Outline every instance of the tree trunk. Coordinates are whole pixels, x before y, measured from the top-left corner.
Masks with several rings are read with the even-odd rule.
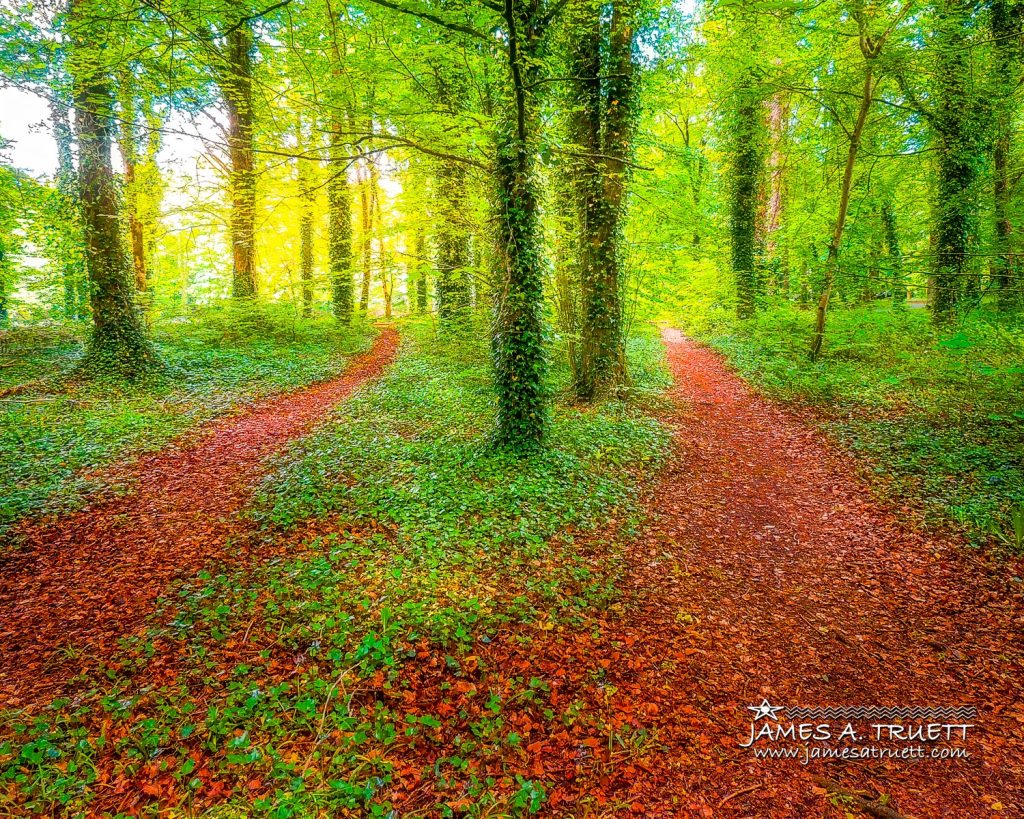
[[[968,86],[970,67],[963,41],[971,14],[970,4],[961,0],[946,0],[942,3],[935,47],[939,103],[934,122],[938,135],[938,166],[936,244],[933,271],[933,316],[939,324],[951,321],[958,305],[960,292],[971,272],[970,249],[977,209],[974,190],[978,171],[978,133],[971,112],[977,106]]]
[[[762,132],[761,104],[755,92],[747,87],[735,91],[736,107],[734,114],[733,152],[730,218],[732,267],[736,281],[737,305],[737,316],[742,319],[751,317],[755,310],[757,285],[756,276],[756,235],[759,187],[763,175]]]
[[[139,303],[144,310],[146,306],[147,271],[144,227],[139,215],[139,183],[137,179],[137,168],[139,160],[136,101],[131,69],[127,68],[119,73],[119,90],[120,108],[118,145],[122,156],[124,175],[124,208],[127,216],[129,244],[132,258],[135,285]]]
[[[634,41],[638,4],[633,0],[618,0],[612,10],[609,56],[609,66],[602,146],[604,154],[604,196],[607,203],[607,218],[599,237],[604,248],[605,282],[597,300],[605,303],[604,315],[597,320],[594,327],[601,337],[595,381],[594,397],[606,394],[610,387],[627,383],[624,331],[623,288],[625,284],[625,246],[626,192],[629,179],[638,106],[637,67],[634,52]]]
[[[636,6],[629,0],[614,3],[610,23],[607,70],[602,71],[600,19],[590,3],[582,2],[575,13],[571,71],[576,78],[572,130],[583,156],[577,165],[580,224],[581,327],[579,364],[576,373],[576,396],[583,401],[599,400],[626,380],[622,295],[624,275],[623,230],[629,165],[636,110],[636,86],[633,44]]]
[[[439,318],[443,323],[465,313],[471,306],[469,267],[470,263],[470,233],[464,212],[467,172],[466,166],[458,161],[441,159],[437,164],[435,197],[436,205],[435,221],[436,227],[435,243],[437,274],[435,285],[435,301]],[[436,70],[436,86],[439,103],[454,122],[466,106],[465,80],[459,68],[439,66]]]
[[[61,245],[77,246],[82,241],[80,215],[78,208],[78,195],[79,185],[72,148],[73,136],[70,118],[70,107],[54,91],[50,104],[51,120],[57,148],[58,163],[56,181],[57,195],[59,199],[61,219]],[[59,270],[63,291],[63,306],[65,317],[74,320],[84,318],[88,292],[87,272],[76,255],[67,248],[67,252],[60,252],[53,261]]]
[[[394,285],[395,281],[390,256],[386,249],[384,233],[382,229],[383,219],[380,188],[375,183],[372,200],[373,211],[372,216],[378,251],[378,272],[381,283],[385,312],[385,319],[389,320],[392,318]]]
[[[135,302],[130,263],[122,241],[120,214],[111,154],[111,133],[113,125],[113,98],[111,78],[93,52],[95,42],[103,36],[98,18],[92,16],[92,3],[80,0],[71,6],[69,23],[72,53],[69,60],[73,82],[76,107],[76,130],[79,148],[79,179],[87,269],[89,274],[93,329],[84,364],[85,368],[98,374],[113,371],[132,380],[160,365],[147,335]]]
[[[228,113],[228,146],[231,169],[230,176],[231,208],[230,233],[233,263],[232,295],[239,299],[253,299],[257,294],[255,263],[255,184],[253,130],[252,79],[252,33],[247,23],[242,23],[228,34],[224,62],[220,75],[220,86]]]
[[[328,184],[329,261],[333,310],[336,318],[346,322],[351,320],[353,309],[352,242],[353,238],[352,221],[352,196],[349,184],[347,167],[348,157],[341,135],[342,123],[336,120],[332,129],[330,147],[330,180]]]
[[[469,308],[470,298],[467,270],[469,263],[469,236],[461,211],[462,203],[465,196],[466,170],[461,163],[454,161],[442,161],[438,166],[436,191],[438,211],[436,217],[436,239],[437,276],[435,287],[435,297],[439,319],[446,321],[463,313]]]
[[[555,168],[555,185],[558,191],[555,198],[555,229],[554,246],[555,304],[558,327],[564,342],[566,358],[574,386],[577,382],[579,322],[580,257],[577,198],[574,194],[575,179],[567,162],[562,162]]]
[[[376,168],[371,158],[368,163],[368,171],[361,187],[361,232],[360,236],[362,256],[362,280],[360,300],[360,311],[364,313],[368,311],[369,294],[372,275],[373,219],[375,206]]]
[[[495,444],[521,452],[535,449],[543,439],[547,424],[544,390],[546,367],[542,314],[543,302],[543,266],[535,173],[536,139],[540,126],[538,110],[530,95],[539,71],[539,35],[534,26],[539,13],[537,0],[505,0],[504,13],[508,37],[507,51],[511,81],[511,101],[498,124],[495,176],[497,187],[498,244],[503,268],[492,337],[492,348],[498,404]]]
[[[788,101],[781,92],[773,95],[768,102],[768,129],[770,145],[768,164],[768,191],[763,218],[763,242],[765,263],[772,270],[772,283],[777,291],[783,290],[782,281],[785,277],[782,271],[789,265],[785,257],[787,250],[784,243],[780,246],[779,238],[782,227],[783,214],[786,192],[786,142],[790,107]]]
[[[573,311],[572,319],[579,322],[578,344],[574,344],[574,388],[577,398],[588,401],[595,396],[597,369],[604,363],[598,360],[604,342],[599,312],[604,306],[603,291],[606,268],[604,253],[608,250],[598,233],[608,218],[603,188],[602,145],[602,34],[600,17],[590,0],[575,0],[570,8],[567,23],[569,44],[568,69],[573,79],[567,86],[568,133],[574,154],[567,164],[569,181],[563,194],[574,198],[573,210],[575,234],[572,251],[576,258],[573,271],[578,278],[580,290],[578,315]],[[576,306],[567,300],[566,308],[571,310]]]
[[[896,216],[893,204],[889,199],[882,204],[881,213],[885,245],[889,260],[893,305],[899,308],[906,304],[907,297],[907,285],[904,280],[902,251],[897,230]]]
[[[417,265],[415,311],[420,314],[426,313],[428,306],[428,298],[427,265],[426,260],[427,252],[426,231],[421,225],[416,231],[416,261]]]
[[[1012,225],[1010,217],[1011,186],[1009,168],[1012,151],[1012,133],[1015,104],[1014,92],[1019,76],[1019,66],[1022,13],[1017,4],[1003,0],[993,0],[990,21],[993,46],[993,79],[997,89],[993,147],[994,224],[995,250],[991,273],[999,295],[999,305],[1005,309],[1020,303],[1020,285],[1017,281],[1015,258],[1012,245]]]
[[[313,246],[315,194],[309,176],[308,160],[300,155],[297,159],[297,170],[299,197],[300,272],[302,315],[307,318],[312,316],[313,297],[314,250]],[[305,142],[301,119],[297,123],[298,144],[300,153]]]
[[[825,269],[825,280],[817,305],[815,328],[810,351],[811,361],[816,360],[820,354],[823,344],[827,309],[837,271],[842,238],[849,206],[852,188],[853,174],[867,116],[872,102],[875,85],[871,57],[866,63],[863,88],[857,118],[850,138],[842,185],[838,212],[828,250]]]

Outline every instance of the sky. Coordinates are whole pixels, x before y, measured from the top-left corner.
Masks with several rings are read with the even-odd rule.
[[[57,159],[56,145],[50,129],[48,104],[46,100],[28,91],[14,88],[0,88],[0,136],[12,143],[3,152],[5,158],[15,166],[25,170],[35,176],[44,175],[52,177],[56,169]]]

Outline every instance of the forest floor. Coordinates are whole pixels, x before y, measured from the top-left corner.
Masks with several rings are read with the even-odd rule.
[[[177,804],[190,816],[227,801],[239,815],[298,816],[616,816],[745,817],[860,816],[955,817],[1024,815],[1024,609],[1017,568],[909,524],[857,478],[855,461],[790,412],[752,391],[716,354],[673,331],[663,333],[673,383],[655,409],[671,441],[633,410],[557,408],[549,454],[525,463],[507,461],[478,447],[491,402],[484,350],[470,368],[464,349],[413,340],[393,369],[280,461],[265,460],[393,358],[396,338],[388,331],[340,379],[262,404],[251,415],[218,423],[194,451],[159,454],[139,461],[136,493],[27,532],[34,545],[9,559],[0,596],[5,662],[0,684],[11,714],[0,734],[0,804],[53,812],[59,806],[112,815],[151,815]],[[740,744],[773,719],[747,710],[764,700],[780,710],[821,707],[977,707],[967,739],[918,745],[965,748],[966,759],[764,760]],[[167,598],[154,626],[121,642],[161,593]],[[867,740],[872,720],[852,719],[863,744],[899,748],[908,743]],[[761,740],[754,747],[836,747],[836,743]],[[218,562],[225,574],[167,586]],[[629,502],[626,481],[640,480],[641,494]],[[64,689],[73,699],[42,707]]]
[[[0,633],[4,661],[0,669],[0,704],[14,708],[46,701],[63,693],[71,669],[77,674],[91,667],[90,657],[109,655],[119,639],[136,628],[172,579],[192,576],[208,565],[241,561],[256,548],[264,558],[268,544],[239,526],[236,519],[265,468],[267,458],[304,433],[361,384],[378,375],[395,359],[398,332],[385,326],[368,352],[354,359],[340,376],[263,402],[243,413],[212,423],[198,441],[145,456],[105,478],[128,489],[125,493],[69,516],[29,523],[13,533],[19,548],[0,558]]]
[[[550,800],[573,802],[595,785],[639,815],[773,817],[860,815],[856,801],[866,799],[879,817],[887,806],[911,817],[1024,816],[1024,646],[1019,642],[1024,616],[1019,580],[961,545],[907,528],[855,476],[855,464],[799,419],[755,393],[724,365],[720,356],[670,330],[664,333],[674,384],[669,393],[677,408],[663,418],[674,430],[674,452],[648,502],[653,516],[629,550],[626,588],[634,589],[622,615],[607,622],[597,641],[581,634],[551,635],[544,647],[534,640],[526,657],[512,649],[497,662],[539,667],[566,680],[558,699],[580,699],[615,723],[613,698],[623,713],[640,716],[646,735],[633,745],[600,741],[587,750],[565,733],[546,736],[543,747],[566,784]],[[855,706],[978,707],[963,759],[877,759],[816,762],[758,758],[740,745],[751,738],[752,711],[763,699],[786,710],[796,707]],[[865,746],[872,724],[890,719],[851,720]],[[761,747],[815,747],[815,742],[762,740]],[[829,722],[837,733],[847,720],[820,716],[796,721]],[[601,688],[580,684],[588,674],[602,677]]]

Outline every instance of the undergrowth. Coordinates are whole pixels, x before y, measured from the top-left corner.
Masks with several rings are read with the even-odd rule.
[[[509,709],[541,723],[559,718],[549,705],[550,683],[537,677],[485,674],[487,644],[580,623],[616,604],[619,563],[613,535],[639,522],[641,489],[667,450],[668,435],[643,409],[666,380],[656,339],[638,339],[629,348],[638,382],[630,400],[584,409],[556,402],[548,448],[519,460],[485,446],[494,413],[486,347],[481,337],[436,338],[427,323],[407,326],[399,360],[387,375],[338,408],[329,422],[281,456],[249,510],[268,538],[288,538],[295,544],[290,557],[221,576],[205,575],[175,588],[146,636],[127,642],[116,661],[80,682],[88,692],[32,718],[9,713],[0,748],[0,804],[28,810],[115,813],[129,805],[154,815],[172,806],[217,816],[516,816],[539,812],[546,797],[546,784],[530,767]],[[556,365],[554,391],[560,394],[567,375]]]
[[[925,309],[894,310],[886,304],[837,309],[830,313],[824,357],[814,364],[806,356],[812,313],[787,306],[770,307],[751,320],[739,323],[724,311],[711,311],[689,322],[687,329],[723,353],[743,377],[771,396],[811,410],[810,414],[836,439],[865,458],[867,471],[880,492],[901,505],[906,503],[923,510],[926,524],[955,525],[976,542],[992,541],[1018,551],[1024,551],[1024,331],[1019,316],[977,311],[950,329],[936,329]]]
[[[0,424],[0,482],[0,532],[21,518],[44,512],[67,512],[105,484],[94,472],[107,464],[155,450],[209,418],[230,412],[252,401],[329,377],[343,370],[349,355],[368,346],[370,334],[365,326],[344,327],[331,320],[305,321],[284,310],[221,307],[198,312],[186,322],[157,325],[154,332],[156,346],[168,369],[159,377],[137,385],[114,379],[77,380],[73,373],[83,348],[81,332],[73,328],[10,331],[0,352]]]

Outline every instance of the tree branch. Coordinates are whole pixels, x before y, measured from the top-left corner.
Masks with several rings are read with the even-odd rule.
[[[397,3],[390,2],[390,0],[369,0],[369,2],[405,14],[426,20],[449,30],[465,34],[472,37],[483,40],[491,44],[495,44],[497,40],[487,34],[469,26],[465,26],[442,18],[429,12],[408,8]]]

